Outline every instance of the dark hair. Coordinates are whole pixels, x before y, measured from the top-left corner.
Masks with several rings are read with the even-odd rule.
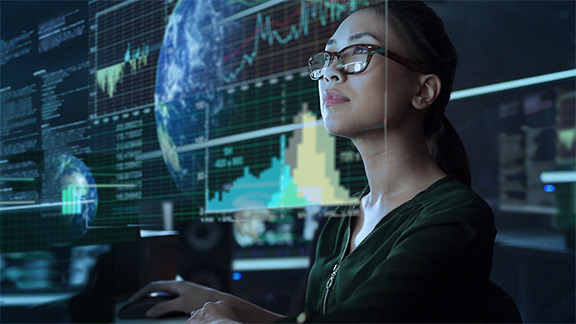
[[[413,1],[391,0],[385,1],[381,0],[358,10],[372,10],[383,17],[387,15],[390,28],[403,40],[411,55],[410,59],[417,63],[425,66],[440,78],[442,86],[439,96],[428,109],[428,114],[424,122],[424,132],[430,154],[439,167],[447,174],[454,174],[463,183],[470,186],[470,171],[467,157],[463,143],[456,131],[444,114],[447,105],[449,101],[457,64],[457,53],[445,30],[444,24],[435,11],[420,1]]]

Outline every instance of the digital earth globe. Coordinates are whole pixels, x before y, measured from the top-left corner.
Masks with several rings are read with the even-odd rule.
[[[164,161],[176,184],[181,191],[189,193],[203,189],[202,175],[205,170],[205,153],[200,145],[207,140],[207,128],[209,124],[214,125],[213,121],[219,110],[223,109],[225,103],[223,98],[217,94],[217,89],[223,79],[222,59],[224,55],[223,45],[234,30],[235,23],[223,23],[223,18],[230,14],[234,6],[224,4],[222,0],[208,0],[198,1],[180,0],[173,10],[165,32],[163,43],[159,56],[155,92],[155,113],[157,134]]]
[[[72,155],[60,154],[48,159],[46,166],[44,192],[44,200],[55,200],[60,204],[33,215],[29,220],[29,227],[37,239],[51,246],[67,246],[85,235],[96,216],[98,194],[95,181],[90,171],[82,161]]]

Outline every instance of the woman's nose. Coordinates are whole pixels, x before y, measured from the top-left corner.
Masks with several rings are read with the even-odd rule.
[[[344,81],[345,75],[342,71],[336,68],[338,66],[338,62],[335,58],[335,60],[333,60],[329,66],[325,69],[323,78],[325,82],[340,82]]]

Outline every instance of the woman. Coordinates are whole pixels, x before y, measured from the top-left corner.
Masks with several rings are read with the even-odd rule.
[[[351,139],[362,156],[369,184],[369,192],[359,200],[359,217],[329,219],[319,240],[316,259],[309,278],[305,311],[297,321],[325,322],[483,322],[483,300],[491,266],[495,230],[492,213],[488,205],[469,188],[469,175],[463,144],[443,113],[449,99],[456,66],[456,53],[438,16],[422,2],[408,1],[390,1],[358,10],[346,18],[326,44],[326,51],[313,56],[309,61],[311,77],[319,82],[321,109],[325,127],[330,133]],[[230,295],[186,282],[152,283],[135,295],[133,300],[153,291],[168,291],[181,297],[154,307],[152,316],[175,310],[192,312],[191,322],[229,321],[246,322],[273,322],[283,317]]]

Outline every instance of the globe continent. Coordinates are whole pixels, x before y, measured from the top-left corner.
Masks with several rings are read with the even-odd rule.
[[[158,138],[164,161],[176,184],[183,192],[191,193],[203,186],[203,176],[205,169],[205,153],[203,149],[203,143],[208,140],[207,128],[211,121],[224,106],[224,98],[218,95],[217,90],[223,79],[222,59],[224,54],[222,48],[227,38],[236,27],[234,23],[222,23],[223,19],[231,14],[238,6],[226,4],[220,0],[204,0],[200,1],[180,0],[174,9],[167,26],[158,62],[155,96],[155,113]]]

